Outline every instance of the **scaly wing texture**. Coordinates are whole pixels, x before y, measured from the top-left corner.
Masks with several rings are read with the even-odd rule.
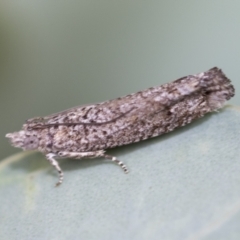
[[[230,82],[220,69],[212,67],[209,71],[194,75],[190,75],[179,79],[174,82],[151,88],[123,97],[97,104],[73,108],[54,115],[47,116],[41,119],[40,122],[30,120],[26,127],[32,126],[36,128],[40,127],[46,136],[46,128],[48,136],[52,136],[53,142],[51,151],[54,152],[65,149],[69,151],[81,151],[79,152],[100,150],[128,144],[166,133],[178,127],[183,126],[200,117],[223,106],[224,102],[234,95],[234,89]]]

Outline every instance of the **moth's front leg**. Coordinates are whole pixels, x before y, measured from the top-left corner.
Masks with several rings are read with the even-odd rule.
[[[59,162],[55,159],[59,156],[58,155],[53,153],[49,153],[45,155],[47,156],[46,157],[47,159],[54,168],[58,171],[59,175],[59,180],[56,184],[56,186],[59,186],[63,181],[63,175],[64,175],[62,170],[58,163]]]
[[[105,154],[105,151],[103,150],[98,150],[100,151],[86,152],[73,152],[61,151],[56,154],[52,153],[45,154],[47,159],[51,164],[57,170],[59,174],[59,180],[56,184],[56,186],[59,186],[63,181],[63,172],[58,163],[56,159],[57,158],[72,158],[77,159],[86,158],[90,158],[103,157],[112,161],[116,163],[123,169],[125,173],[128,173],[128,170],[125,164],[119,160],[115,157],[110,155]]]

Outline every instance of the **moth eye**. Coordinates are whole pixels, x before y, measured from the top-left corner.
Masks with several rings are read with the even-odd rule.
[[[27,149],[36,149],[38,148],[38,144],[39,142],[37,137],[35,136],[27,136],[25,139],[25,140],[24,144]]]
[[[58,152],[59,157],[60,156],[63,156],[63,152]]]

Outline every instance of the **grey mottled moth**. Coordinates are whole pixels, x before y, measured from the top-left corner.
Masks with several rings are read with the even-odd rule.
[[[234,96],[234,89],[229,80],[219,68],[215,67],[207,71],[194,75],[190,75],[160,86],[154,87],[112,100],[90,105],[76,107],[54,114],[44,117],[38,117],[27,120],[23,126],[21,131],[7,134],[6,137],[9,138],[13,146],[21,148],[25,150],[37,150],[45,154],[47,159],[57,170],[59,174],[59,179],[56,185],[60,185],[63,180],[63,173],[56,159],[59,158],[74,158],[79,159],[85,157],[91,158],[102,157],[109,159],[121,166],[125,173],[129,172],[127,167],[115,157],[105,154],[106,149],[124,145],[155,137],[173,130],[178,127],[186,125],[194,120],[203,116],[207,113],[214,111],[222,107],[225,102]]]

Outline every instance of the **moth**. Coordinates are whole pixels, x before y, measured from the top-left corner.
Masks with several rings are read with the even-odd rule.
[[[75,107],[58,113],[43,117],[38,117],[27,120],[20,131],[6,134],[6,136],[14,147],[18,147],[24,150],[37,150],[43,153],[52,166],[58,171],[59,179],[55,186],[60,185],[63,181],[63,172],[60,167],[57,160],[59,158],[73,158],[78,159],[103,157],[117,163],[127,174],[128,170],[126,165],[114,156],[110,156],[105,153],[106,149],[124,145],[155,137],[173,130],[178,127],[183,126],[203,116],[207,113],[215,111],[222,107],[227,100],[234,96],[234,88],[230,81],[219,68],[215,67],[207,71],[194,75],[186,76],[172,82],[156,87],[154,87],[115,99],[95,104]]]

